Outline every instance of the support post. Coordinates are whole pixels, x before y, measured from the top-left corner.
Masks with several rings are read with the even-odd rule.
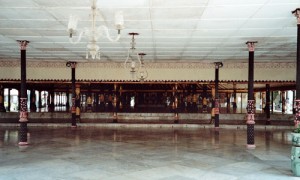
[[[80,84],[76,84],[76,88],[75,91],[76,95],[75,98],[76,114],[76,122],[80,122],[81,106],[81,95]]]
[[[30,91],[30,111],[32,112],[36,112],[37,109],[36,104],[36,96],[35,91],[36,90],[32,89]]]
[[[208,109],[207,104],[208,104],[207,101],[207,85],[203,85],[202,101],[202,111],[203,113],[207,113],[207,107]]]
[[[247,147],[250,148],[255,148],[255,144],[254,139],[255,139],[254,134],[255,116],[254,118],[255,112],[255,107],[254,90],[253,86],[254,82],[254,55],[255,43],[258,43],[255,41],[249,41],[245,43],[248,45],[249,55],[248,78],[248,94],[247,113],[247,122],[246,120],[247,128]]]
[[[7,111],[11,112],[10,111],[11,107],[11,94],[10,93],[11,89],[9,87],[8,89],[8,104]]]
[[[293,14],[296,16],[297,20],[297,47],[296,64],[296,92],[295,109],[296,113],[294,123],[296,128],[299,126],[300,122],[300,8],[295,9],[297,10],[292,11],[292,15]]]
[[[20,123],[19,136],[20,134],[19,144],[20,146],[24,146],[28,145],[27,138],[28,129],[27,126],[28,118],[27,99],[26,77],[26,48],[29,42],[30,41],[24,40],[18,40],[19,45],[20,43],[21,59],[21,92],[20,99],[20,117],[19,121]]]
[[[266,125],[270,125],[271,124],[270,117],[270,84],[266,84],[266,102],[265,111],[267,118]]]
[[[174,122],[175,124],[179,123],[178,110],[178,95],[177,91],[178,87],[178,84],[176,83],[173,89],[174,103],[174,107],[175,117]]]
[[[70,105],[69,100],[69,88],[67,88],[66,91],[66,105],[65,103],[66,107],[66,111],[69,112]]]
[[[3,85],[0,85],[0,112],[6,112],[6,110],[4,104],[4,89]]]
[[[236,83],[234,83],[233,86],[233,101],[232,105],[233,109],[233,113],[236,113],[237,111],[237,100],[236,96],[237,98],[236,93]]]
[[[118,98],[119,100],[118,95],[118,93],[117,88],[118,90],[118,85],[116,84],[114,84],[114,92],[113,105],[114,109],[113,116],[113,123],[117,123],[118,122],[117,118],[118,108]]]
[[[86,103],[87,101],[87,112],[92,112],[92,95],[91,90],[91,86],[89,83],[87,98]]]
[[[37,91],[39,92],[38,101],[38,108],[41,113],[42,103],[42,90]]]
[[[285,114],[286,106],[286,91],[281,91],[281,96],[282,102],[281,100],[282,104],[282,114]]]
[[[215,67],[215,98],[214,102],[215,106],[214,107],[215,119],[214,123],[216,129],[217,128],[219,127],[219,104],[220,104],[218,88],[219,82],[219,68],[223,67],[223,63],[221,62],[216,62],[214,63]]]
[[[71,126],[72,128],[76,128],[77,127],[76,120],[76,108],[75,99],[76,95],[75,90],[75,74],[76,62],[67,62],[66,65],[67,67],[71,67],[71,74],[72,90],[72,104],[71,111],[72,115]]]

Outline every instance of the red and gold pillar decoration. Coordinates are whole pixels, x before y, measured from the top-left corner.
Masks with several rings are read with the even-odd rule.
[[[179,123],[178,108],[178,95],[177,91],[178,89],[178,84],[175,84],[173,90],[174,103],[174,107],[175,117],[174,123]]]
[[[292,10],[292,14],[294,14],[297,19],[297,48],[296,65],[297,63],[296,70],[296,95],[295,106],[295,110],[296,112],[294,121],[296,129],[300,124],[300,8],[298,8],[293,11]]]
[[[114,90],[113,105],[113,110],[114,108],[113,115],[113,123],[117,123],[117,119],[118,107],[118,103],[117,103],[119,98],[117,98],[118,94],[117,88],[118,90],[118,85],[116,84],[114,84]]]
[[[20,120],[19,118],[20,126],[19,133],[20,137],[19,141],[19,145],[24,146],[28,145],[27,136],[28,130],[27,126],[28,118],[27,99],[26,77],[26,48],[29,43],[29,41],[25,40],[19,40],[16,42],[18,42],[20,46],[21,56],[21,90],[20,95],[21,93],[20,100]]]
[[[248,47],[249,53],[248,72],[248,94],[247,113],[247,122],[246,120],[247,128],[247,147],[250,148],[255,148],[255,144],[254,142],[255,136],[254,138],[254,133],[255,117],[254,119],[255,111],[255,107],[254,90],[253,86],[254,82],[254,55],[255,43],[258,43],[255,41],[248,41],[246,43]]]
[[[81,85],[77,84],[76,85],[75,94],[76,92],[75,100],[76,116],[76,122],[79,122],[80,120],[80,114],[81,110],[80,112],[81,102],[81,97],[80,90],[80,86]]]
[[[219,70],[222,66],[223,68],[223,63],[221,62],[216,62],[214,63],[215,67],[215,102],[214,100],[215,108],[214,106],[215,110],[215,124],[214,122],[215,128],[217,128],[219,127],[219,106],[220,102],[219,95]]]
[[[76,95],[75,90],[75,80],[76,82],[75,76],[76,62],[67,62],[66,65],[67,67],[71,67],[71,73],[72,89],[72,101],[71,112],[72,116],[71,123],[71,127],[75,128],[76,126],[77,128],[76,119],[76,108],[75,99]]]

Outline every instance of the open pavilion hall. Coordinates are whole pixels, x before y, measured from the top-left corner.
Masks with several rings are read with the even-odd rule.
[[[66,0],[0,0],[0,165],[0,179],[292,179],[300,174],[300,140],[293,131],[300,127],[300,4],[299,0],[141,0]]]

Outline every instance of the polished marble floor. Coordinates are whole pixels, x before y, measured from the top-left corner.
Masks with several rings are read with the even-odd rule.
[[[156,127],[142,126],[82,127],[75,129],[68,127],[29,127],[29,146],[20,148],[18,144],[18,127],[0,127],[0,179],[7,180],[17,179],[32,180],[55,179],[60,180],[65,179],[78,180],[82,179],[129,180],[143,179],[178,180],[206,179],[231,180],[238,179],[245,180],[252,179],[256,180],[261,179],[267,180],[284,179],[299,179],[292,175],[290,165],[290,129],[265,130],[264,128],[257,129],[255,135],[256,149],[246,149],[246,130],[234,128],[221,128],[217,131],[212,128],[197,126],[172,126]]]

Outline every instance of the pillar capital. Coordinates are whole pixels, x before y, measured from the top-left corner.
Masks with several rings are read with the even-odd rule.
[[[66,63],[66,67],[76,68],[77,63],[75,62],[70,62],[70,61]]]
[[[29,41],[25,40],[17,40],[17,42],[18,42],[20,46],[20,50],[26,50],[26,48],[29,43]]]
[[[257,43],[257,41],[247,41],[246,43],[248,47],[248,49],[250,52],[254,52],[255,48],[255,43]]]
[[[294,15],[297,19],[297,24],[300,24],[300,8],[296,8],[293,12],[292,10],[292,14],[294,14]]]
[[[215,68],[215,69],[219,69],[219,68],[223,67],[223,63],[221,62],[214,62]]]

